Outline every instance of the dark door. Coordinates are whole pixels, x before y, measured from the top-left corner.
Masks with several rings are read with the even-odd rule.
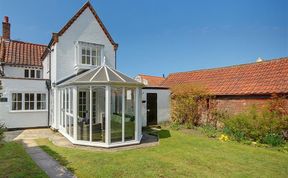
[[[155,93],[147,93],[147,125],[156,125],[157,123],[157,94]]]

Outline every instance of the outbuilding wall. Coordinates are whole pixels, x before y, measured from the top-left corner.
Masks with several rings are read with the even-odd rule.
[[[147,93],[156,93],[157,95],[157,123],[159,124],[170,120],[170,90],[168,89],[144,89],[146,88],[142,89],[142,110],[141,108],[142,116],[142,125],[143,127],[147,126]]]
[[[216,103],[217,109],[222,110],[224,110],[231,114],[235,114],[247,111],[247,110],[253,106],[256,106],[258,110],[259,109],[266,107],[269,102],[271,102],[271,96],[267,95],[260,95],[254,96],[249,95],[245,96],[225,96],[217,97],[215,101],[216,101]],[[287,110],[288,108],[288,101],[286,98],[286,102],[285,106]]]

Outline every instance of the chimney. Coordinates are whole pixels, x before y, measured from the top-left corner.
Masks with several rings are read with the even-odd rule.
[[[9,18],[8,16],[4,16],[4,19],[2,23],[2,38],[5,40],[10,40],[10,27]]]

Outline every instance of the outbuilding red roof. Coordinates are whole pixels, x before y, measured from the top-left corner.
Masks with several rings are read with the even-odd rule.
[[[141,74],[137,75],[140,76],[142,81],[145,80],[148,82],[148,86],[160,86],[160,84],[166,79],[163,77],[154,76],[148,75]]]
[[[41,67],[42,65],[41,57],[47,46],[38,44],[36,44],[25,42],[13,40],[3,40],[0,35],[0,62],[2,62],[8,65],[32,66],[36,66]]]
[[[288,57],[277,59],[247,64],[226,67],[186,72],[172,73],[163,81],[161,85],[169,87],[185,83],[189,83],[202,86],[202,87],[206,88],[208,92],[213,95],[244,95],[261,94],[284,93],[288,93]]]

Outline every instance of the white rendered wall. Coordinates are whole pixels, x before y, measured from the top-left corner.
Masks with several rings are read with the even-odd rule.
[[[142,89],[142,101],[146,101],[145,103],[142,103],[142,125],[143,127],[147,126],[147,97],[147,93],[156,93],[157,95],[157,123],[159,124],[170,120],[170,90],[166,89]]]
[[[62,80],[70,76],[75,73],[76,57],[75,51],[76,47],[76,43],[79,41],[92,43],[104,45],[104,55],[106,58],[106,64],[111,67],[115,69],[115,52],[113,46],[105,34],[95,18],[88,7],[77,19],[66,31],[62,36],[59,36],[59,42],[57,43],[56,62],[57,63],[56,68],[56,81]]]
[[[4,122],[7,128],[16,128],[39,127],[43,127],[48,126],[48,111],[36,111],[38,110],[32,111],[11,111],[11,97],[12,99],[11,93],[20,92],[26,93],[30,92],[41,93],[46,93],[46,100],[48,96],[47,93],[48,92],[46,88],[45,80],[35,80],[15,79],[1,79],[3,87],[3,97],[4,97],[8,98],[8,102],[0,102],[0,122]]]
[[[36,69],[41,71],[41,78],[42,76],[42,70],[41,68],[31,67],[28,68],[24,67],[8,66],[6,66],[8,65],[4,66],[4,69],[5,77],[22,78],[24,78],[24,70],[27,69]],[[36,76],[36,73],[35,74]]]

